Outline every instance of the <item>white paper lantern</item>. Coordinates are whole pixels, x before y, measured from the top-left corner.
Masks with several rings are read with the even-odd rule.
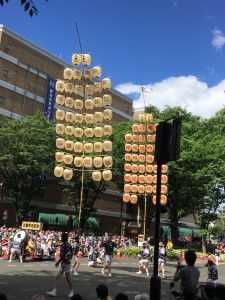
[[[102,157],[94,157],[93,162],[93,163],[96,169],[97,168],[102,168],[103,162]]]
[[[64,120],[65,116],[65,111],[61,110],[56,110],[56,120],[60,121]]]
[[[74,108],[77,110],[82,110],[84,106],[84,102],[82,100],[78,99],[77,98],[74,102]]]
[[[73,176],[73,170],[69,169],[65,169],[63,173],[63,176],[65,180],[71,180]]]
[[[83,158],[78,156],[79,157],[75,157],[74,160],[74,165],[79,168],[83,166]]]
[[[112,178],[112,174],[111,170],[104,170],[102,173],[103,179],[106,181],[110,181]]]
[[[94,135],[94,129],[92,128],[85,128],[84,131],[84,135],[89,138],[92,138]]]
[[[102,86],[102,82],[94,82],[94,93],[101,93],[103,89]]]
[[[71,112],[66,112],[65,117],[66,122],[71,123],[74,121],[74,114]]]
[[[93,124],[94,122],[94,115],[92,114],[86,114],[84,118],[84,119],[87,125],[88,124]]]
[[[66,126],[65,130],[65,134],[70,136],[73,135],[74,135],[74,127],[72,126]]]
[[[77,66],[81,63],[82,59],[82,58],[81,54],[73,54],[72,57],[72,64]]]
[[[102,81],[102,85],[103,89],[111,89],[111,79],[109,78],[104,78]]]
[[[83,136],[84,131],[83,128],[76,127],[75,129],[74,127],[74,133],[75,137],[79,138]]]
[[[93,70],[91,69],[85,69],[84,71],[84,75],[85,79],[91,79],[93,76]]]
[[[110,125],[104,125],[103,128],[103,132],[104,136],[111,136],[112,134],[112,126]]]
[[[73,163],[73,156],[70,154],[66,154],[64,157],[64,163],[69,165]]]
[[[103,128],[101,127],[95,127],[94,129],[94,133],[95,137],[102,137],[103,135]]]
[[[103,104],[103,101],[101,97],[96,97],[92,100],[94,100],[94,106],[97,108],[101,108]]]
[[[85,66],[89,66],[91,62],[91,55],[89,54],[82,54],[82,64]]]
[[[83,151],[83,143],[82,142],[78,142],[78,141],[74,143],[74,152],[77,153],[82,153]]]
[[[84,87],[85,86],[76,84],[74,88],[75,93],[80,96],[84,96]]]
[[[59,149],[63,149],[65,146],[65,139],[61,138],[57,138],[56,141],[56,147]]]
[[[102,175],[100,171],[96,171],[92,172],[92,177],[94,181],[100,181],[102,177]]]
[[[64,124],[59,123],[57,124],[56,125],[56,134],[58,134],[63,135],[65,131],[65,127]]]
[[[94,114],[94,118],[95,122],[100,123],[103,121],[103,113],[101,112],[95,112]]]
[[[71,94],[74,92],[74,85],[71,83],[66,83],[65,86],[65,92]]]
[[[79,124],[83,123],[84,119],[84,118],[83,114],[79,114],[77,112],[74,116],[74,121],[75,123],[79,123]]]
[[[71,80],[73,76],[73,72],[72,69],[68,68],[65,68],[64,71],[64,79],[69,80]]]
[[[94,100],[92,99],[87,99],[85,102],[85,108],[89,110],[92,110],[94,107]]]
[[[66,140],[65,143],[65,149],[68,151],[72,151],[74,148],[74,142],[70,140]]]
[[[103,112],[103,116],[104,120],[111,120],[112,118],[112,110],[110,109],[105,109]]]
[[[103,163],[106,168],[111,168],[113,164],[112,156],[106,156],[104,157],[103,158]]]
[[[103,144],[103,150],[106,152],[111,152],[112,150],[112,142],[110,141],[104,141]]]
[[[64,162],[64,152],[56,152],[55,157],[56,161],[59,162]]]
[[[82,77],[82,71],[79,69],[75,68],[73,71],[73,78],[76,80],[80,80]]]
[[[130,197],[130,201],[132,204],[136,204],[138,199],[137,196],[137,195],[132,194]]]
[[[57,92],[64,92],[65,88],[65,84],[64,81],[60,80],[58,80],[57,79],[55,88]]]
[[[84,162],[84,166],[87,170],[88,169],[92,168],[93,162],[93,161],[91,157],[84,157],[84,161],[83,164]]]
[[[69,108],[73,108],[74,106],[74,99],[70,97],[66,97],[65,102],[65,107]]]
[[[101,153],[103,150],[103,146],[102,142],[95,142],[94,145],[94,151],[97,153]]]
[[[59,95],[56,96],[56,104],[60,105],[64,105],[65,101],[65,97],[64,96],[59,94]]]
[[[54,169],[54,175],[57,177],[62,177],[64,169],[65,168],[58,166],[57,165]]]
[[[87,153],[92,153],[93,151],[93,144],[91,143],[85,143],[84,146],[84,152]]]
[[[96,66],[92,68],[93,76],[93,77],[98,78],[100,78],[102,74],[102,70],[100,66]]]
[[[106,106],[111,106],[112,104],[112,96],[110,94],[107,94],[103,95],[103,105]]]
[[[126,193],[123,195],[123,200],[126,204],[127,203],[130,201],[130,194]]]
[[[85,88],[85,94],[88,95],[93,95],[94,91],[94,86],[92,85],[86,85]]]

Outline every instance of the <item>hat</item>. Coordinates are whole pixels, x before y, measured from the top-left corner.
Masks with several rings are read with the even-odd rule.
[[[164,246],[162,242],[159,242],[159,246]]]

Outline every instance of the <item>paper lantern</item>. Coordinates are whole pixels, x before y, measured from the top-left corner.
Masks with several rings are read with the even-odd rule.
[[[145,176],[143,175],[139,175],[138,180],[138,181],[140,184],[144,184],[146,179],[145,180]]]
[[[165,195],[161,195],[160,198],[160,204],[162,205],[166,205],[167,201],[167,196]],[[155,197],[154,195],[152,200],[154,205],[156,205],[156,195]]]
[[[138,146],[138,149],[140,153],[145,153],[146,149],[146,146],[142,144]]]
[[[75,157],[74,160],[74,164],[76,167],[80,167],[79,168],[83,166],[83,160],[85,160],[81,157]]]
[[[109,94],[104,94],[103,97],[103,105],[106,106],[111,106],[112,104],[112,96]]]
[[[102,137],[103,135],[103,128],[101,127],[95,127],[94,129],[94,133],[95,137]]]
[[[145,180],[147,184],[151,184],[153,181],[154,176],[148,174],[145,176]]]
[[[89,66],[91,63],[91,55],[89,54],[82,54],[82,64],[85,66]]]
[[[101,153],[103,150],[103,146],[102,142],[95,142],[94,145],[94,151],[97,153]]]
[[[149,124],[145,125],[147,126],[147,132],[150,133],[154,133],[155,129],[154,131],[154,124]]]
[[[84,69],[84,75],[85,79],[91,79],[93,76],[93,70],[91,69],[86,68],[88,69]]]
[[[102,175],[100,171],[96,171],[92,172],[92,177],[94,181],[98,181],[99,183],[100,179],[101,181]]]
[[[56,134],[58,134],[63,135],[65,131],[65,126],[62,124],[58,123],[57,125],[56,123]]]
[[[138,167],[138,172],[142,174],[146,173],[145,172],[145,165],[140,164]]]
[[[102,81],[102,85],[103,89],[111,89],[111,79],[107,77],[108,78],[104,78]]]
[[[78,142],[78,141],[74,143],[74,152],[78,153],[82,153],[83,151],[84,146],[82,142]]]
[[[133,144],[132,147],[132,152],[136,153],[136,151],[137,153],[139,148],[137,144]]]
[[[137,196],[138,195],[133,195],[133,193],[130,197],[130,201],[132,204],[136,204],[138,199]]]
[[[69,164],[69,165],[73,163],[73,156],[70,154],[66,154],[64,157],[64,162],[65,164]]]
[[[150,153],[154,152],[154,145],[148,144],[146,146],[146,152]]]
[[[146,155],[146,161],[149,165],[150,164],[154,162],[154,156],[152,155]]]
[[[154,170],[152,165],[146,165],[146,172],[148,173],[152,173]]]
[[[133,193],[137,193],[138,191],[138,187],[135,183],[134,185],[131,185],[131,192]]]
[[[131,185],[129,184],[125,184],[124,187],[124,192],[126,193],[130,193],[131,191]]]
[[[132,145],[130,144],[125,144],[125,151],[127,152],[131,152],[132,148]]]
[[[101,97],[95,97],[94,100],[94,106],[97,108],[101,108],[103,104],[103,101]]]
[[[80,80],[82,77],[82,71],[80,69],[76,69],[76,67],[73,71],[73,78],[76,80]]]
[[[166,184],[168,181],[168,176],[166,175],[162,175],[161,178],[161,182],[162,184]]]
[[[162,165],[162,168],[161,169],[163,174],[167,173],[168,171],[168,166],[166,165]]]
[[[83,136],[83,132],[84,132],[83,128],[76,127],[75,129],[74,127],[74,133],[75,137],[79,138]]]
[[[77,98],[74,102],[74,108],[77,110],[82,110],[84,106],[84,102],[82,100],[78,99]]]
[[[130,134],[125,134],[125,141],[127,142],[131,142],[132,140],[132,135]]]
[[[131,167],[131,172],[133,173],[137,173],[139,169],[139,166],[136,164],[132,164]]]
[[[112,142],[110,141],[104,141],[103,144],[103,150],[106,152],[111,152],[112,150]]]
[[[132,131],[134,132],[138,132],[139,128],[139,125],[137,124],[133,124],[132,127]]]
[[[153,114],[152,113],[148,113],[147,115],[146,113],[146,122],[151,123],[153,123]]]
[[[55,157],[56,161],[59,162],[64,162],[64,152],[56,152]]]
[[[65,97],[62,95],[57,95],[56,98],[56,104],[60,105],[64,105],[65,101]]]
[[[157,188],[157,186],[155,185],[153,186],[152,187],[152,191],[155,195],[156,194]]]
[[[131,164],[127,163],[124,164],[124,169],[126,172],[130,172],[131,170]]]
[[[92,85],[86,85],[85,88],[85,94],[88,95],[93,95],[94,91],[94,86]]]
[[[59,149],[63,149],[65,146],[65,140],[62,138],[57,138],[56,141],[56,147]]]
[[[137,162],[139,157],[137,154],[132,154],[132,158],[131,158],[133,162]]]
[[[136,174],[132,174],[131,177],[131,182],[133,183],[137,183],[138,179],[138,176]]]
[[[74,99],[70,97],[66,97],[65,102],[65,107],[69,108],[73,108],[74,106]]]
[[[138,161],[141,163],[145,162],[145,155],[143,154],[139,154],[138,157]]]
[[[168,190],[168,187],[165,185],[161,185],[161,194],[167,194]]]
[[[140,113],[138,117],[140,122],[146,122],[146,119],[145,114],[141,113],[141,115]]]
[[[83,123],[84,119],[84,118],[83,114],[79,114],[77,113],[75,114],[74,115],[74,121],[75,123],[79,123],[79,124]]]
[[[104,170],[102,173],[103,179],[106,181],[110,181],[112,178],[112,174],[111,170]]]
[[[71,83],[66,83],[65,86],[65,92],[71,94],[74,92],[74,85]]]
[[[100,78],[102,74],[102,70],[100,66],[96,66],[92,68],[93,76],[93,77],[98,78]]]
[[[141,132],[145,132],[146,128],[144,124],[139,124],[138,127],[138,131]]]
[[[155,175],[157,172],[157,165],[154,165],[153,168]]]
[[[92,128],[85,128],[84,131],[84,135],[89,138],[92,138],[94,135],[94,129]]]
[[[72,57],[72,64],[77,66],[81,63],[82,59],[81,54],[73,54]]]
[[[97,168],[102,168],[103,162],[102,157],[94,157],[93,162],[93,163],[96,169]]]
[[[74,88],[75,93],[80,96],[84,96],[84,87],[85,86],[76,84]]]
[[[152,192],[152,186],[150,185],[146,185],[145,187],[145,191],[147,194],[151,194]]]
[[[123,195],[123,200],[126,204],[127,203],[130,201],[130,194],[126,193]]]
[[[103,116],[104,120],[111,120],[112,118],[112,110],[110,109],[105,109],[103,112]]]
[[[127,162],[131,161],[132,157],[133,156],[129,153],[126,153],[125,156],[125,161],[129,161]]]
[[[65,180],[71,180],[73,176],[73,170],[69,169],[64,169],[63,176]]]
[[[85,168],[88,169],[92,168],[93,162],[93,161],[91,157],[84,157],[83,162]]]
[[[88,124],[93,124],[94,122],[94,115],[92,114],[86,114],[84,118],[85,122]]]
[[[65,116],[65,111],[61,110],[56,110],[56,120],[60,121],[64,120]]]
[[[66,126],[65,130],[65,134],[70,136],[73,135],[74,135],[74,127],[70,126]]]
[[[155,140],[155,136],[151,134],[148,134],[147,136],[147,140],[149,143],[153,143]]]
[[[94,114],[94,118],[95,122],[100,123],[103,121],[103,113],[101,112],[95,112]]]
[[[127,173],[125,174],[124,175],[124,181],[129,183],[130,181],[131,183],[131,174]]]
[[[64,79],[69,80],[71,80],[73,76],[73,72],[72,69],[68,68],[65,68],[64,71],[64,75],[63,73]]]
[[[65,121],[69,123],[72,123],[74,120],[74,114],[71,112],[66,112],[65,117]]]
[[[72,151],[74,148],[74,142],[69,140],[65,141],[65,149],[69,151]]]
[[[139,135],[133,134],[132,136],[132,140],[135,144],[136,143],[139,141]]]
[[[103,88],[102,87],[102,83],[100,82],[94,82],[94,93],[101,93]]]
[[[145,192],[145,186],[143,185],[139,185],[138,188],[138,193],[140,194],[144,194]]]
[[[64,81],[60,80],[57,80],[56,83],[55,88],[57,92],[64,92],[65,88],[65,84]]]
[[[90,99],[86,99],[88,100],[85,100],[85,108],[88,109],[93,109],[94,107],[94,100]]]
[[[111,136],[112,134],[112,126],[110,125],[104,125],[103,128],[103,132],[104,136]]]
[[[91,143],[85,143],[84,146],[84,152],[87,153],[92,153],[93,151],[93,144]]]
[[[146,139],[146,136],[144,135],[139,135],[139,142],[141,143],[145,143]]]
[[[104,157],[103,158],[103,163],[106,168],[111,168],[113,164],[112,156],[106,156]]]
[[[62,177],[64,169],[65,168],[58,166],[57,165],[54,169],[54,175],[57,177]]]

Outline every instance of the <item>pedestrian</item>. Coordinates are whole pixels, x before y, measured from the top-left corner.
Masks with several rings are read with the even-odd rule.
[[[166,254],[166,250],[163,243],[161,241],[159,244],[159,253],[158,266],[158,270],[159,274],[161,271],[163,280],[165,277],[165,269],[164,265],[165,267],[166,256],[165,258]]]
[[[11,252],[9,260],[9,263],[13,262],[12,261],[12,257],[13,259],[14,254],[19,256],[20,262],[23,263],[23,253],[22,246],[23,240],[20,232],[18,232],[14,237],[12,241],[11,248]]]
[[[216,260],[215,264],[218,265],[219,265],[220,259],[221,249],[220,251],[220,247],[219,243],[216,247],[215,252],[215,260]]]
[[[49,295],[55,297],[59,286],[60,280],[63,274],[64,273],[65,273],[66,279],[70,289],[70,294],[67,296],[71,298],[74,294],[73,287],[72,289],[71,274],[71,261],[73,253],[72,247],[68,242],[68,234],[64,232],[61,236],[62,243],[60,249],[60,259],[54,264],[57,268],[60,264],[60,269],[57,274],[55,284],[55,286],[53,290],[49,292],[45,292]]]
[[[108,276],[110,277],[112,276],[111,269],[111,263],[112,261],[114,248],[118,247],[117,246],[112,240],[112,235],[109,234],[106,241],[103,242],[102,245],[104,247],[105,253],[105,257],[106,265],[102,268],[101,272],[104,276],[105,272],[105,270],[108,269]]]
[[[77,238],[73,244],[74,262],[72,269],[73,270],[71,270],[74,275],[79,275],[78,270],[78,269],[80,265],[80,246],[77,240]]]
[[[214,284],[215,287],[216,285],[216,281],[218,278],[218,271],[216,266],[212,260],[210,258],[205,266],[209,267],[208,268],[208,281],[212,281]]]
[[[148,247],[147,243],[143,243],[142,248],[138,255],[139,259],[139,269],[137,273],[138,274],[142,274],[141,268],[142,270],[142,268],[146,271],[146,275],[149,276],[149,263],[150,251]]]
[[[97,286],[96,289],[97,296],[97,300],[112,300],[112,299],[108,294],[108,287],[106,285],[102,284],[101,284]]]

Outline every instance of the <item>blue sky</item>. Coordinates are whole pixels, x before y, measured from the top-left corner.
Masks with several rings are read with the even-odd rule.
[[[173,106],[178,105],[183,107],[197,115],[205,117],[211,116],[224,105],[225,101],[225,9],[225,0],[85,0],[50,0],[46,2],[42,0],[34,1],[39,7],[39,16],[31,18],[24,12],[20,5],[20,0],[10,0],[8,5],[0,8],[0,22],[37,45],[69,62],[73,53],[79,52],[79,48],[75,25],[77,22],[79,29],[83,51],[92,54],[92,65],[101,65],[105,76],[110,76],[114,87],[134,100],[134,108],[138,109],[143,106],[143,96],[140,91],[142,85],[152,89],[152,93],[145,93],[145,103],[155,105],[162,109],[167,105]]]

